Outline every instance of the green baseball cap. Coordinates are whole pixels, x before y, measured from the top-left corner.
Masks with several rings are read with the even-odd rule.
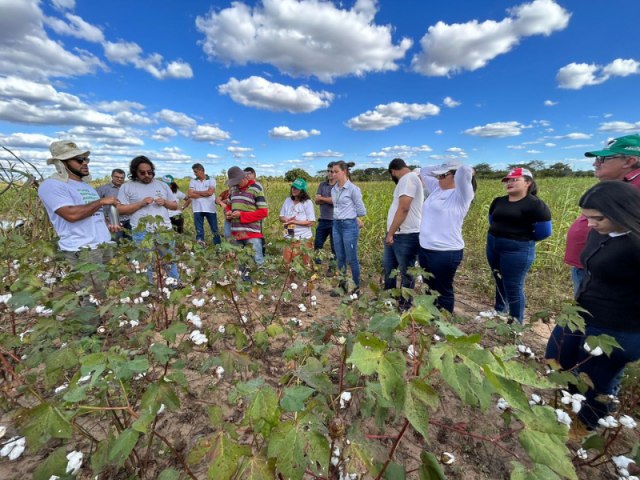
[[[302,191],[306,191],[307,189],[307,181],[301,178],[296,178],[294,182],[292,183],[292,187]]]
[[[162,177],[161,178],[160,180],[169,185],[174,182],[174,177],[171,175],[166,175]]]
[[[587,152],[583,155],[587,157],[605,157],[617,155],[625,155],[640,156],[640,135],[636,134],[616,138],[608,143],[606,149],[595,151]]]

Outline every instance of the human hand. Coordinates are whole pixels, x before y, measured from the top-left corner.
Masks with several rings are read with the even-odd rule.
[[[123,229],[124,228],[120,225],[118,225],[108,224],[107,226],[109,231],[113,233],[121,232]]]
[[[120,203],[117,199],[117,197],[104,197],[99,200],[99,202],[101,206],[112,205],[119,205]]]
[[[364,224],[360,217],[357,218],[357,223],[359,227],[359,228],[363,228],[364,226]]]
[[[154,201],[157,205],[164,206],[166,205],[166,201],[165,199],[161,197],[156,197]]]
[[[385,244],[389,246],[393,245],[394,241],[393,238],[393,234],[389,233],[388,232],[385,238]]]
[[[144,205],[148,205],[154,202],[154,198],[152,197],[145,197],[142,201],[142,202]]]

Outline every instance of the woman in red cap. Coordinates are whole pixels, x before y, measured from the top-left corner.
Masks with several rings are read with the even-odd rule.
[[[524,320],[525,297],[524,292],[524,280],[535,258],[535,243],[548,237],[552,234],[551,213],[547,205],[537,197],[537,186],[530,171],[525,168],[514,168],[502,179],[508,195],[495,198],[489,209],[489,229],[486,248],[487,258],[496,282],[495,314],[507,313],[511,321],[516,320],[522,324]]]

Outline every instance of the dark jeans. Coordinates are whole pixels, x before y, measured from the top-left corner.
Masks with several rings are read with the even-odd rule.
[[[335,250],[333,237],[332,233],[333,227],[333,220],[323,219],[319,219],[318,222],[315,234],[314,246],[314,250],[319,250],[323,249],[325,243],[327,238],[329,238],[330,242],[331,251],[335,258]],[[319,258],[315,263],[320,263]]]
[[[418,256],[419,244],[419,233],[411,233],[407,234],[394,234],[392,246],[385,243],[383,254],[384,282],[384,290],[397,288],[397,276],[391,276],[391,272],[395,269],[399,269],[401,274],[401,285],[405,288],[413,289],[415,285],[415,278],[407,273],[407,269],[414,266]]]
[[[126,220],[120,221],[120,225],[122,228],[122,230],[114,233],[114,238],[118,245],[123,240],[132,240],[131,233],[131,225],[130,220]]]
[[[333,220],[332,233],[338,267],[339,270],[343,272],[346,271],[346,265],[349,264],[354,282],[357,288],[359,288],[360,282],[360,266],[358,261],[357,252],[359,233],[359,227],[355,218],[353,219],[337,220]]]
[[[509,316],[522,324],[524,320],[525,299],[524,290],[524,282],[527,274],[535,258],[535,241],[523,241],[497,237],[488,233],[486,249],[486,253],[496,284],[495,311],[502,313],[508,312]]]
[[[432,275],[426,281],[430,291],[439,293],[436,304],[439,307],[453,313],[455,299],[453,285],[453,283],[456,271],[463,258],[463,250],[440,251],[425,249],[420,246],[418,256],[420,267]]]
[[[196,241],[204,241],[205,239],[204,223],[205,217],[209,224],[213,237],[213,243],[216,245],[220,244],[221,242],[218,232],[217,220],[217,216],[215,212],[193,212],[194,218],[194,223],[196,231]]]
[[[173,229],[176,233],[183,234],[184,232],[184,218],[182,214],[178,215],[177,215],[170,217],[170,219]]]
[[[589,389],[585,394],[586,400],[579,413],[579,419],[589,427],[595,427],[599,418],[606,416],[609,412],[610,405],[597,400],[598,395],[616,395],[625,365],[640,359],[640,332],[629,332],[619,331],[592,326],[586,324],[585,333],[571,331],[557,325],[552,333],[547,345],[545,357],[551,359],[556,359],[564,371],[575,369],[575,373],[586,373],[594,385],[593,389]],[[590,336],[597,336],[602,334],[611,335],[619,343],[622,349],[615,348],[609,357],[605,354],[598,356],[591,356],[583,347],[585,339]],[[570,386],[571,393],[578,393],[574,386]],[[573,368],[580,363],[578,368]]]

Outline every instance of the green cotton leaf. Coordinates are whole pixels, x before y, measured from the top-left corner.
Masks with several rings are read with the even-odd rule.
[[[428,437],[429,417],[428,410],[430,408],[434,409],[438,407],[439,403],[439,398],[437,392],[430,386],[420,379],[413,379],[408,385],[405,399],[404,410],[404,414],[411,424],[426,440]]]
[[[224,419],[223,415],[222,408],[218,406],[211,406],[207,408],[208,417],[213,428],[216,429],[223,423]]]
[[[252,455],[250,458],[246,459],[240,467],[237,477],[243,480],[275,480],[275,468],[263,455]]]
[[[446,477],[443,472],[438,460],[432,453],[428,452],[422,452],[420,458],[422,463],[421,464],[418,471],[419,477],[420,480],[446,480]]]
[[[527,470],[523,465],[518,462],[511,462],[513,469],[511,473],[510,480],[559,480],[562,478],[554,473],[550,468],[545,465],[535,464],[533,469]]]
[[[267,452],[269,458],[275,459],[276,470],[286,478],[296,480],[302,479],[307,468],[324,476],[328,475],[328,464],[330,456],[330,447],[325,435],[314,428],[313,420],[301,415],[297,420],[291,420],[281,424],[272,431],[269,441]]]
[[[387,467],[384,474],[384,478],[388,480],[406,480],[406,471],[405,467],[396,463],[390,462]]]
[[[615,348],[621,349],[622,348],[619,344],[614,337],[604,334],[594,336],[590,336],[586,338],[585,343],[588,345],[592,352],[598,347],[600,347],[606,356],[610,356]]]
[[[211,451],[213,462],[209,465],[208,476],[208,480],[228,480],[232,478],[237,470],[242,456],[251,456],[251,448],[247,446],[242,446],[236,443],[226,434],[220,433],[215,438]]]
[[[164,470],[163,470],[158,477],[157,480],[179,480],[180,478],[180,472],[172,468],[168,468]]]
[[[567,328],[573,332],[585,332],[585,322],[579,312],[586,312],[586,310],[576,305],[568,305],[564,304],[562,308],[562,312],[555,317],[556,325]]]
[[[363,436],[364,428],[360,422],[356,422],[348,432],[347,437],[352,441],[344,449],[342,457],[351,459],[348,466],[348,472],[359,472],[366,471],[370,478],[375,478],[379,472],[382,464],[386,458],[387,452],[378,444],[372,442]]]
[[[114,440],[113,434],[109,434],[106,438],[99,442],[95,451],[91,456],[90,460],[92,469],[94,474],[100,474],[104,468],[110,464],[108,458],[108,454],[110,450]]]
[[[519,441],[533,462],[538,464],[545,465],[559,475],[572,480],[577,480],[575,469],[571,461],[570,452],[567,447],[568,428],[557,421],[555,411],[550,407],[537,407],[527,411],[517,411],[513,414],[524,424],[524,428],[518,435]]]
[[[520,384],[539,389],[551,389],[557,386],[546,377],[539,374],[536,370],[526,363],[514,360],[511,360],[515,352],[515,347],[507,349],[496,349],[492,352],[496,361],[495,367],[493,364],[488,367],[497,375],[514,381]]]
[[[444,336],[449,337],[457,338],[462,337],[466,335],[464,332],[453,325],[447,322],[441,321],[436,321],[436,326],[437,324],[438,329]]]
[[[368,331],[381,334],[385,339],[390,340],[400,324],[400,316],[394,313],[385,313],[387,314],[375,313],[371,319]]]
[[[43,403],[31,409],[20,415],[20,424],[22,427],[22,432],[26,439],[27,445],[35,451],[39,450],[50,438],[69,439],[72,435],[72,425],[59,409],[47,403]]]
[[[152,354],[154,358],[154,360],[160,364],[165,364],[176,354],[175,350],[161,343],[156,343],[151,346],[149,350]]]
[[[171,343],[175,342],[177,335],[182,335],[187,333],[188,329],[187,324],[180,322],[175,322],[170,325],[170,327],[160,333],[161,335],[166,341]]]
[[[387,346],[385,342],[379,341],[371,341],[372,337],[363,340],[359,334],[357,343],[355,343],[351,354],[347,360],[347,362],[353,364],[365,375],[372,375],[376,370],[379,362],[383,356]]]
[[[66,468],[68,461],[66,457],[66,447],[64,446],[58,448],[47,456],[38,466],[34,471],[32,479],[35,480],[49,480],[54,475],[61,477],[66,474]]]
[[[269,336],[273,338],[276,337],[284,332],[284,328],[280,325],[276,323],[273,323],[268,326],[267,325],[266,331]]]
[[[530,408],[528,396],[523,391],[521,385],[517,382],[497,375],[487,366],[484,367],[485,374],[488,380],[493,386],[497,394],[503,398],[510,406],[521,410],[525,410]]]
[[[154,414],[160,407],[162,403],[170,410],[174,410],[180,407],[180,402],[176,392],[170,382],[160,381],[158,383],[150,384],[147,388],[141,399],[141,408],[146,409],[150,409]]]
[[[301,385],[299,386],[289,387],[284,389],[284,394],[280,402],[280,404],[284,411],[291,412],[296,412],[304,410],[305,406],[304,402],[314,393],[314,389]]]
[[[143,434],[147,434],[152,423],[156,416],[156,413],[149,410],[142,412],[131,425],[132,429]]]
[[[63,396],[63,399],[67,402],[73,403],[77,403],[83,400],[87,397],[87,390],[89,387],[89,385],[80,385],[82,386],[75,385],[68,390]]]
[[[491,402],[492,387],[485,377],[482,365],[496,362],[489,352],[483,350],[470,339],[463,343],[462,338],[456,338],[440,344],[433,346],[430,352],[430,360],[434,368],[440,370],[443,379],[456,393],[465,404],[486,409]]]
[[[317,391],[326,395],[335,395],[337,392],[337,386],[333,384],[327,372],[327,368],[317,359],[314,357],[309,357],[305,363],[295,373],[295,375],[309,386]]]
[[[74,351],[70,348],[64,348],[55,351],[46,357],[45,364],[45,382],[46,386],[51,387],[59,383],[64,377],[66,373],[74,368],[78,365],[79,361],[78,357]]]
[[[592,434],[582,441],[582,448],[587,450],[592,449],[597,451],[603,453],[605,448],[605,438],[601,435],[596,434]]]
[[[421,305],[417,305],[402,315],[401,320],[401,328],[405,328],[410,325],[412,321],[419,325],[428,326],[434,318],[434,312],[429,308]]]
[[[256,393],[248,407],[246,412],[245,417],[256,432],[266,438],[274,427],[279,423],[280,415],[280,411],[278,405],[278,400],[276,391],[269,386],[265,386]]]
[[[231,404],[235,403],[241,398],[253,397],[255,394],[265,383],[264,379],[260,377],[257,377],[246,382],[238,382],[229,393],[228,399]],[[225,365],[225,372],[227,369]]]
[[[117,466],[122,467],[134,448],[141,433],[130,429],[126,429],[119,434],[114,440],[108,454],[108,460]]]
[[[120,379],[127,380],[132,378],[134,374],[146,372],[148,371],[149,367],[148,359],[145,357],[138,357],[133,359],[124,361],[118,364],[113,366],[113,370],[116,378]]]
[[[384,397],[392,402],[394,406],[397,410],[401,410],[405,402],[406,384],[404,376],[406,368],[406,361],[404,357],[400,352],[395,351],[386,353],[380,360],[377,370],[379,379]]]

